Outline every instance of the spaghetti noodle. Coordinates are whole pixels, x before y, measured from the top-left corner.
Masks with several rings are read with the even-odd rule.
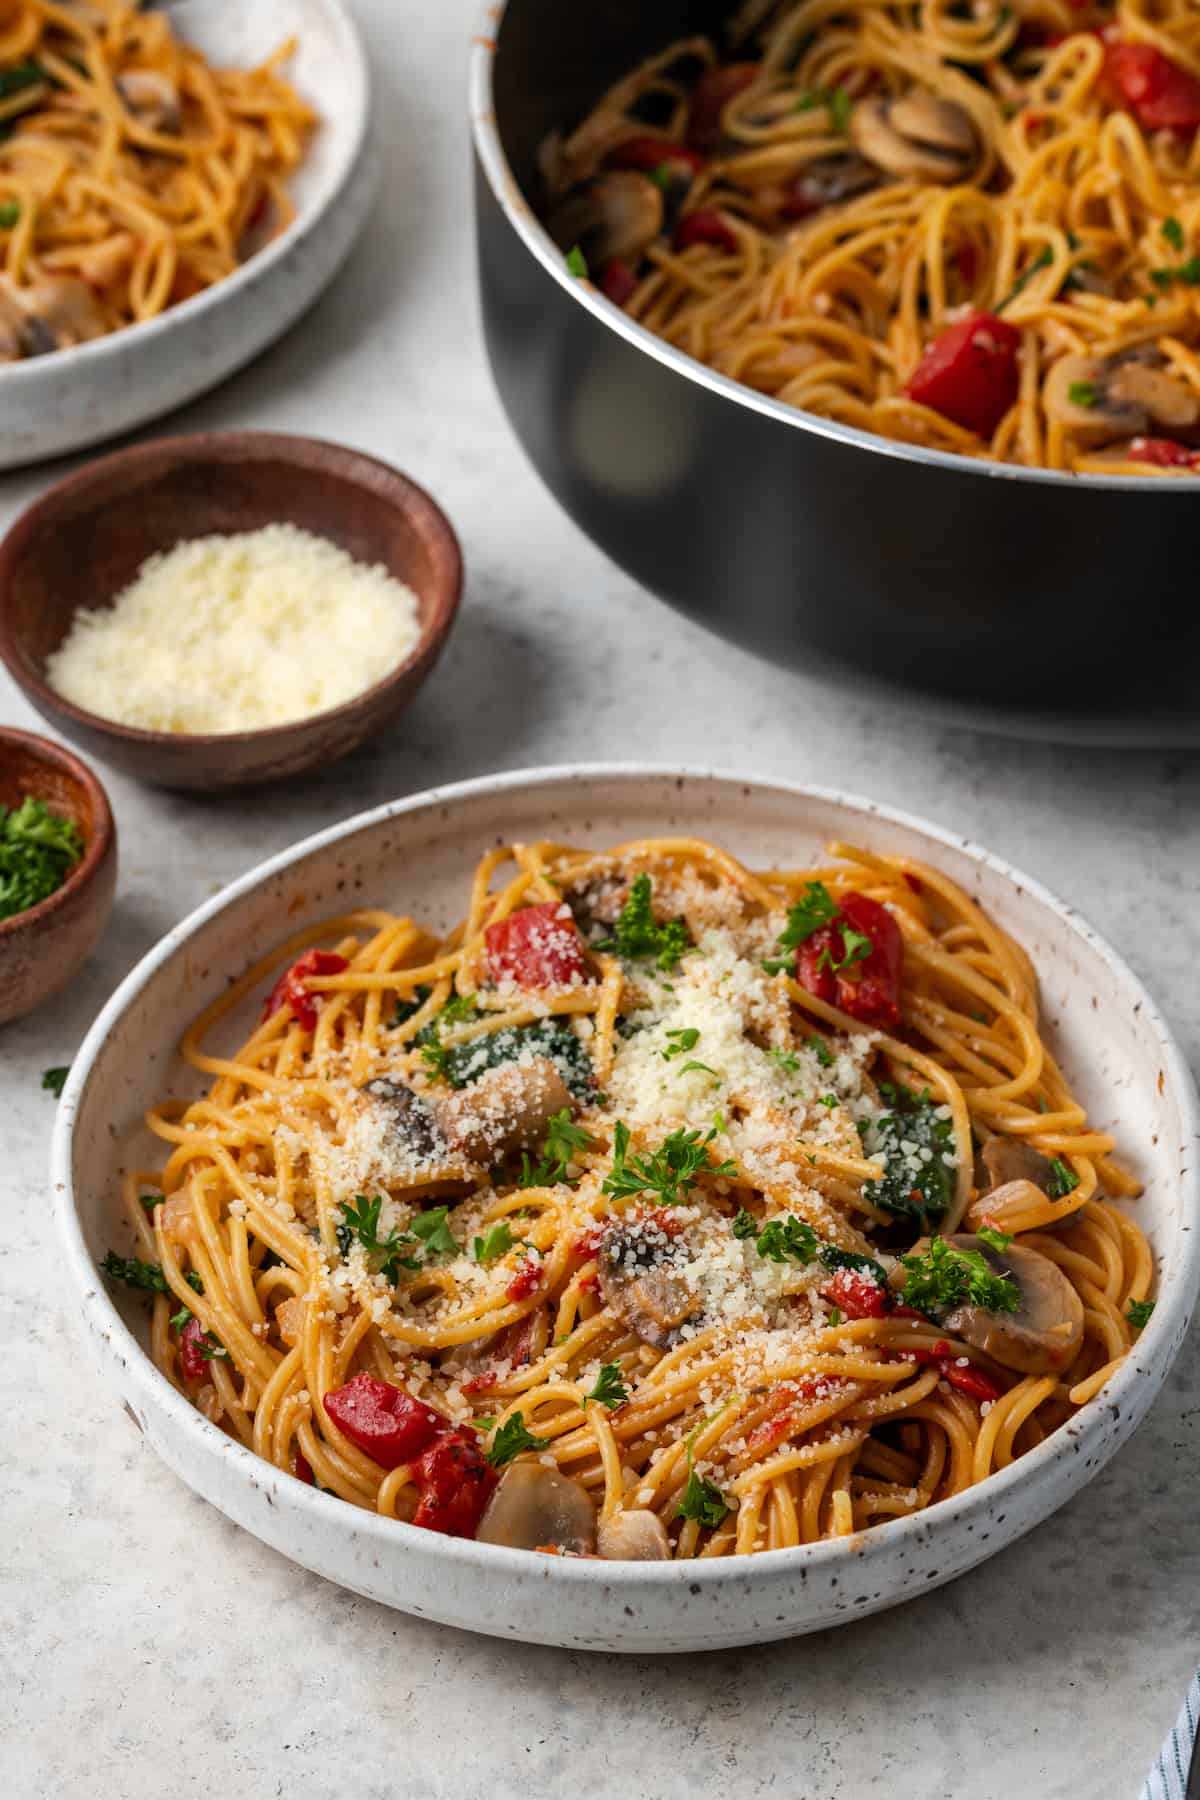
[[[129,1171],[124,1193],[140,1256],[109,1271],[155,1289],[152,1344],[159,1367],[209,1418],[275,1465],[382,1516],[522,1547],[629,1557],[710,1557],[813,1542],[914,1513],[985,1478],[1043,1439],[1099,1390],[1148,1316],[1153,1260],[1140,1230],[1112,1201],[1139,1191],[1071,1094],[1038,1029],[1036,975],[1022,950],[943,874],[908,859],[835,844],[826,868],[755,873],[709,842],[663,837],[596,854],[549,843],[493,849],[477,867],[465,920],[444,939],[389,912],[360,911],[301,933],[234,983],[186,1032],[182,1055],[210,1084],[203,1098],[162,1103],[147,1120],[169,1151],[162,1169]],[[282,964],[261,1025],[228,1055],[209,1040]]]
[[[1200,13],[1181,0],[972,0],[750,0],[736,11],[725,61],[703,37],[671,45],[613,87],[580,125],[543,146],[550,229],[571,259],[645,327],[718,371],[797,407],[892,439],[1028,467],[1073,471],[1187,474],[1200,464]]]
[[[294,217],[284,180],[301,159],[315,116],[279,72],[292,43],[250,71],[218,70],[174,37],[168,16],[114,0],[4,0],[0,7],[0,362],[73,345],[149,319],[226,277]]]

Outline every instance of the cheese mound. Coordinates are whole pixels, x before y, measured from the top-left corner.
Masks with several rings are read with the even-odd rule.
[[[344,704],[382,679],[407,658],[420,635],[417,597],[380,566],[360,564],[335,544],[287,522],[250,532],[193,539],[150,559],[108,608],[80,611],[65,642],[47,661],[47,679],[56,691],[80,707],[131,727],[187,734],[223,734],[282,725]]]

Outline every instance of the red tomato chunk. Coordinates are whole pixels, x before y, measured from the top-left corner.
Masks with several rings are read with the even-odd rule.
[[[325,1410],[346,1438],[388,1471],[413,1460],[448,1426],[444,1416],[392,1384],[363,1372],[325,1396]]]
[[[443,1432],[419,1458],[413,1470],[421,1494],[412,1524],[443,1534],[473,1538],[497,1477],[482,1455],[476,1433],[468,1428],[458,1428]]]
[[[219,1347],[217,1340],[207,1334],[199,1319],[193,1316],[185,1324],[180,1335],[180,1354],[182,1371],[186,1382],[198,1384],[207,1378],[213,1351]]]
[[[337,974],[349,967],[347,959],[336,953],[312,949],[303,955],[279,979],[266,1000],[263,1016],[265,1020],[286,1006],[290,1007],[293,1016],[304,1030],[315,1030],[318,1014],[317,999],[308,991],[306,977]]]
[[[494,982],[510,981],[526,989],[568,985],[586,974],[586,964],[580,939],[569,909],[561,901],[551,901],[517,911],[487,927],[484,935],[488,973]]]
[[[993,314],[975,309],[929,344],[905,390],[911,398],[986,439],[990,437],[1016,398],[1019,384],[1017,353],[1020,341],[1019,331]]]
[[[1103,79],[1115,105],[1132,112],[1142,126],[1150,131],[1163,129],[1182,134],[1193,134],[1200,125],[1200,81],[1148,43],[1115,41],[1107,45],[1103,74]]]
[[[914,1360],[920,1364],[937,1367],[942,1377],[953,1386],[980,1402],[994,1402],[1002,1397],[1002,1390],[982,1371],[966,1360],[955,1357],[948,1342],[940,1339],[933,1347],[915,1346],[899,1351],[900,1356]]]
[[[855,1320],[884,1317],[888,1309],[888,1293],[868,1272],[851,1269],[839,1269],[822,1292],[823,1297],[832,1304],[840,1308],[847,1318]]]
[[[1160,467],[1180,467],[1200,470],[1200,452],[1168,439],[1138,437],[1131,441],[1127,460]]]
[[[698,82],[692,94],[687,135],[689,142],[699,150],[711,152],[719,148],[722,140],[722,114],[728,102],[750,85],[758,73],[759,64],[749,62],[709,68]]]
[[[895,1027],[900,1019],[899,998],[904,956],[902,933],[894,918],[882,905],[859,893],[849,893],[840,903],[838,916],[797,947],[796,980],[813,995],[863,1023]],[[858,936],[871,942],[868,954],[850,961],[845,926]]]
[[[716,208],[701,208],[682,217],[676,229],[674,243],[676,250],[682,251],[695,244],[710,244],[734,254],[738,250],[737,236]]]
[[[633,269],[624,261],[614,260],[605,267],[599,279],[599,286],[604,295],[617,306],[624,307],[632,296],[638,286],[638,278]]]
[[[607,159],[613,167],[640,170],[648,173],[665,166],[682,165],[681,172],[689,174],[699,171],[705,165],[703,156],[683,144],[650,135],[634,137],[619,145]]]

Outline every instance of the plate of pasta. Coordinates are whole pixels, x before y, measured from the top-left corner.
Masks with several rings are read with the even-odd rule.
[[[0,17],[0,372],[6,423],[0,468],[83,447],[156,416],[225,379],[287,328],[332,278],[364,223],[373,188],[367,67],[355,26],[342,0],[192,0],[148,11],[126,0],[85,0],[69,9],[46,0],[13,0]]]
[[[698,771],[614,767],[501,775],[404,800],[335,827],[245,877],[174,930],[117,990],[77,1058],[55,1127],[54,1178],[62,1251],[94,1352],[138,1426],[175,1472],[229,1516],[306,1567],[397,1608],[501,1636],[608,1650],[693,1650],[812,1631],[899,1602],[999,1551],[1076,1492],[1124,1442],[1150,1404],[1184,1335],[1200,1276],[1186,1148],[1200,1125],[1190,1073],[1154,1005],[1119,958],[1066,906],[989,854],[918,820],[833,793]]]

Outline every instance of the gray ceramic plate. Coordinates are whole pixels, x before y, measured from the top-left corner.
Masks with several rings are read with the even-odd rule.
[[[1200,1236],[1192,1228],[1200,1192],[1193,1154],[1200,1118],[1193,1081],[1169,1030],[1132,972],[1076,914],[1030,879],[974,846],[917,819],[833,793],[700,771],[608,768],[516,772],[415,796],[331,828],[249,874],[178,926],[129,976],[101,1014],[77,1058],[58,1113],[52,1156],[55,1203],[65,1270],[79,1297],[90,1350],[139,1427],[176,1474],[225,1513],[287,1556],[346,1587],[406,1611],[491,1634],[572,1647],[630,1651],[692,1651],[800,1634],[884,1608],[948,1580],[1010,1544],[1078,1491],[1125,1441],[1150,1405],[1184,1337],[1200,1279]],[[1021,1461],[953,1500],[845,1541],[704,1563],[626,1565],[535,1556],[436,1535],[352,1508],[265,1464],[210,1424],[160,1376],[143,1349],[145,1313],[117,1310],[96,1269],[119,1233],[118,1166],[149,1161],[135,1134],[144,1109],[166,1093],[193,1091],[175,1052],[183,1027],[233,977],[285,935],[353,900],[413,913],[444,929],[462,914],[468,878],[483,847],[505,840],[549,838],[594,845],[665,832],[706,834],[757,865],[804,865],[831,836],[912,854],[941,866],[1022,941],[1037,963],[1051,1044],[1098,1123],[1119,1123],[1122,1148],[1147,1183],[1138,1211],[1158,1257],[1158,1307],[1133,1352],[1096,1399]]]
[[[321,117],[307,154],[288,186],[299,209],[291,227],[229,278],[152,320],[88,344],[0,368],[0,469],[16,467],[100,442],[152,419],[214,387],[254,357],[292,324],[333,278],[365,222],[374,187],[374,164],[369,143],[369,87],[366,57],[345,0],[184,0],[169,11],[177,35],[197,45],[212,62],[249,68],[294,35],[298,46],[288,76]]]

